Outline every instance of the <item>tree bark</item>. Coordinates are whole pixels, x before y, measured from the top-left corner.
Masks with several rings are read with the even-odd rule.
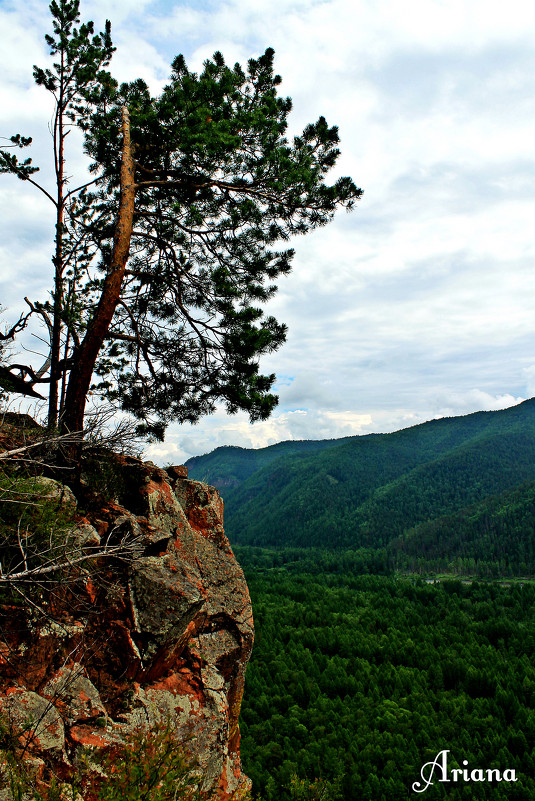
[[[56,155],[55,159],[56,165],[57,197],[55,254],[53,260],[55,272],[54,285],[54,306],[50,356],[50,383],[48,413],[48,429],[53,430],[57,427],[58,417],[58,397],[59,363],[60,359],[63,298],[63,229],[65,200],[64,195],[64,143],[65,135],[63,129],[64,102],[63,97],[63,64],[64,54],[62,50],[62,84],[56,113],[58,133],[55,129]]]
[[[135,199],[135,169],[131,147],[129,114],[127,108],[122,108],[122,123],[123,141],[120,180],[120,201],[110,265],[96,311],[87,329],[84,339],[75,353],[73,366],[69,378],[65,401],[65,411],[61,424],[61,431],[66,432],[82,431],[85,407],[95,365],[113,317],[120,295],[130,249]]]

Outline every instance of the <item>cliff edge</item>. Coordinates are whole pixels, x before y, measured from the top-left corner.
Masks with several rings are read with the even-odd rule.
[[[0,636],[0,717],[9,724],[33,769],[45,780],[52,775],[66,781],[75,773],[82,754],[110,751],[134,732],[160,725],[171,727],[187,753],[199,765],[205,796],[226,801],[248,790],[251,783],[241,771],[238,722],[246,668],[255,635],[248,587],[223,530],[223,503],[216,489],[188,478],[186,467],[163,468],[125,456],[116,458],[121,481],[112,501],[79,510],[73,492],[52,479],[40,479],[44,491],[64,510],[69,508],[75,521],[73,535],[80,553],[110,541],[128,543],[128,558],[110,557],[72,567],[77,580],[59,585],[49,597],[46,614],[15,602],[3,606]]]

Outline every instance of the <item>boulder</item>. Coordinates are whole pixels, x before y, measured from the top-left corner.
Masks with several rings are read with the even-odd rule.
[[[4,629],[0,658],[0,712],[16,723],[18,737],[26,736],[20,727],[40,720],[33,734],[31,753],[68,781],[69,766],[77,765],[83,750],[105,753],[137,731],[160,725],[168,726],[202,773],[204,794],[225,801],[248,789],[251,783],[241,771],[238,722],[246,669],[255,634],[248,588],[223,529],[223,503],[216,489],[188,479],[186,468],[174,467],[166,470],[130,457],[116,457],[124,488],[119,497],[73,521],[74,540],[83,548],[124,540],[132,544],[128,555],[85,564],[58,588],[44,616],[34,610],[25,616],[18,608]],[[55,481],[45,485],[59,502],[75,511],[76,500]]]

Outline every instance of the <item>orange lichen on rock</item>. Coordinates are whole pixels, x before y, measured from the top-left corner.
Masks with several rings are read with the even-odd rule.
[[[251,785],[240,769],[238,718],[246,670],[255,634],[247,585],[223,529],[223,503],[216,489],[188,479],[186,467],[163,468],[125,456],[117,458],[123,484],[116,497],[78,519],[81,548],[95,545],[102,537],[123,536],[133,544],[128,559],[100,562],[88,572],[78,572],[74,586],[61,586],[55,595],[53,620],[33,625],[7,624],[0,647],[0,714],[9,715],[18,736],[26,739],[31,755],[67,776],[80,748],[110,749],[139,729],[161,723],[169,725],[203,773],[203,793],[227,801]],[[23,732],[20,726],[33,719],[41,722]]]

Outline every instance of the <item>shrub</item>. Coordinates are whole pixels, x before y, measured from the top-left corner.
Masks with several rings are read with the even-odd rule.
[[[106,779],[102,780],[98,796],[101,801],[196,801],[201,798],[200,789],[202,778],[193,762],[186,757],[172,730],[171,725],[153,727],[151,730],[138,729],[128,738],[120,749],[104,756],[101,763]]]

